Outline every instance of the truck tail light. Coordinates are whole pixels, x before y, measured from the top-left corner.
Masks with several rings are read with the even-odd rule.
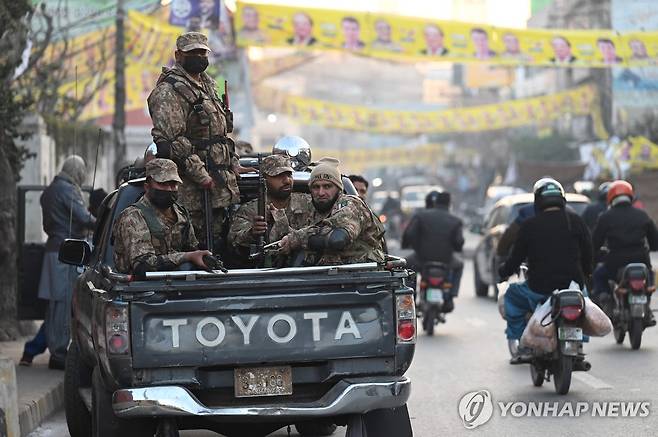
[[[108,353],[113,354],[128,354],[130,349],[129,324],[129,320],[128,307],[122,306],[108,306],[106,309],[106,318],[105,323],[107,347]]]
[[[412,294],[396,296],[397,336],[398,343],[414,343],[416,340],[416,315],[414,298]]]

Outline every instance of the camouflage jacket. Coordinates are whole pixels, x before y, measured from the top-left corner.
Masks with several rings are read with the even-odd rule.
[[[176,222],[172,223],[162,212],[153,206],[145,195],[138,202],[122,211],[113,227],[114,261],[116,269],[123,273],[134,273],[138,264],[142,263],[146,271],[157,271],[172,270],[182,264],[184,253],[192,250],[196,250],[198,243],[188,217],[188,213],[179,204],[174,204],[174,209],[176,216]],[[162,228],[164,238],[158,238],[152,235],[146,219],[140,208],[147,208],[154,212],[154,217]]]
[[[149,111],[153,122],[152,137],[160,149],[162,145],[169,145],[172,160],[176,162],[183,183],[180,188],[179,199],[189,211],[203,211],[203,190],[199,185],[211,175],[216,185],[211,194],[212,207],[217,208],[227,206],[240,200],[236,176],[230,168],[239,161],[231,141],[226,139],[227,131],[226,114],[216,91],[216,82],[205,73],[201,73],[201,83],[193,79],[180,65],[176,64],[173,68],[164,67],[155,88],[148,97]],[[208,153],[210,171],[206,166],[205,161]]]
[[[335,203],[329,214],[321,218],[313,224],[300,229],[291,231],[289,235],[293,247],[300,247],[307,251],[306,263],[316,265],[333,265],[363,262],[383,262],[385,257],[383,247],[384,227],[367,205],[357,196],[341,194]],[[338,252],[326,251],[322,253],[313,252],[308,250],[308,238],[313,235],[326,235],[336,228],[344,228],[349,236],[350,243],[345,250]],[[321,215],[316,212],[316,217]]]
[[[313,223],[312,219],[315,209],[312,204],[310,195],[302,193],[292,193],[287,208],[278,210],[273,216],[268,213],[269,231],[267,237],[267,242],[273,242],[279,240],[293,230],[298,229]],[[230,244],[237,246],[242,246],[247,247],[255,241],[251,234],[251,230],[253,217],[257,215],[258,201],[259,200],[255,199],[241,206],[234,217],[228,236]],[[269,199],[265,204],[269,204]]]

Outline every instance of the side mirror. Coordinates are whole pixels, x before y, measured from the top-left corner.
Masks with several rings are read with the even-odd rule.
[[[91,253],[91,249],[87,241],[78,239],[66,239],[60,246],[58,257],[59,261],[68,264],[77,266],[88,265]]]

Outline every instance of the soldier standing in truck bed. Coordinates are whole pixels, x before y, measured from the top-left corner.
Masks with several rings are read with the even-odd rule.
[[[209,48],[206,35],[196,32],[188,32],[177,37],[175,55],[176,63],[172,68],[164,67],[155,88],[148,98],[149,111],[153,122],[152,136],[158,150],[158,157],[171,159],[177,164],[180,177],[183,182],[180,188],[180,200],[190,213],[195,232],[205,244],[206,232],[204,218],[204,190],[208,190],[212,212],[212,233],[215,242],[221,237],[225,208],[240,201],[237,180],[239,173],[254,171],[240,166],[233,142],[226,136],[232,129],[232,117],[226,98],[220,99],[217,93],[215,81],[204,72],[208,65]]]

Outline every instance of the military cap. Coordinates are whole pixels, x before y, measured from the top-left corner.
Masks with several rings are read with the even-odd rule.
[[[152,177],[157,182],[162,183],[174,181],[179,183],[183,183],[179,176],[176,164],[172,160],[161,158],[157,158],[146,163],[146,177]]]
[[[203,34],[198,32],[187,32],[178,36],[176,42],[176,46],[178,50],[185,52],[196,49],[204,49],[209,51],[211,50],[208,45],[208,41],[207,37]]]
[[[264,158],[261,165],[263,173],[268,176],[276,176],[284,172],[293,172],[292,164],[290,160],[287,156],[283,155],[276,154],[274,155],[270,155]]]

